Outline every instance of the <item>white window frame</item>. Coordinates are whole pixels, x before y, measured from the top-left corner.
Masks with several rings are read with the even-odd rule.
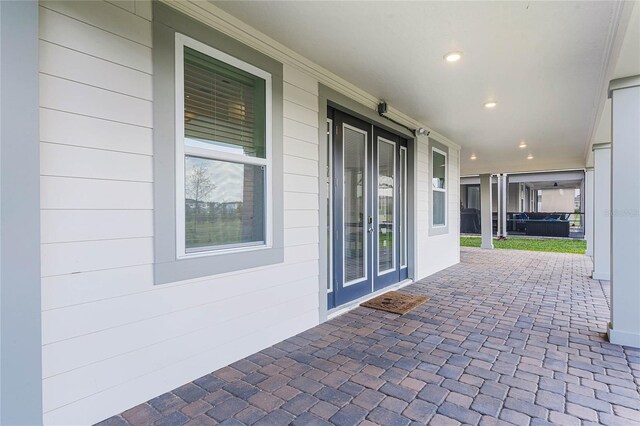
[[[380,231],[379,204],[379,185],[376,189],[376,198],[375,202],[377,208],[375,212],[377,229],[375,235],[375,239],[377,243],[375,248],[376,252],[377,262],[376,268],[378,276],[380,276],[396,270],[396,248],[398,235],[395,236],[397,219],[396,216],[397,199],[396,192],[398,181],[398,173],[396,163],[396,150],[397,146],[395,142],[380,136],[377,137],[377,162],[376,166],[377,180],[380,176],[380,147],[382,142],[391,145],[393,148],[393,182],[394,186],[392,191],[393,205],[392,227],[391,230],[393,236],[392,241],[392,264],[391,268],[384,270],[380,270],[380,239],[379,235]]]
[[[403,223],[401,231],[403,235],[400,240],[400,244],[402,245],[401,250],[404,250],[404,263],[401,255],[400,257],[400,269],[408,268],[408,201],[408,182],[407,178],[408,158],[408,148],[401,146],[400,149],[400,167],[402,170],[402,177],[403,181],[399,182],[403,192],[403,198],[398,201],[404,205],[404,218],[401,211],[399,218]]]
[[[343,223],[342,230],[342,260],[343,288],[363,282],[367,281],[370,275],[369,266],[369,250],[368,225],[369,209],[372,208],[369,204],[368,181],[369,178],[368,173],[369,166],[368,162],[369,154],[368,149],[369,141],[367,132],[357,127],[352,126],[346,123],[342,123],[342,150],[343,168],[342,172],[344,173],[344,168],[345,148],[344,137],[346,128],[361,134],[365,136],[364,143],[364,162],[363,185],[364,216],[363,237],[364,253],[363,257],[364,267],[364,276],[345,283],[346,272],[345,251],[345,241],[344,224],[346,216],[345,204],[343,201],[342,212],[342,219]],[[343,194],[344,196],[344,188],[345,182],[343,177]]]
[[[190,258],[268,249],[272,247],[273,228],[272,217],[272,81],[271,74],[212,47],[179,33],[175,33],[175,113],[176,203],[176,253],[178,259]],[[265,80],[265,158],[253,157],[212,149],[203,143],[188,143],[184,136],[184,47],[188,47],[213,58],[242,70]],[[186,252],[185,212],[184,163],[187,155],[206,159],[231,162],[248,165],[258,165],[265,168],[264,209],[264,228],[265,241],[261,243],[247,243],[219,246],[203,247],[197,251]]]
[[[327,133],[327,140],[328,146],[327,150],[328,154],[327,169],[327,179],[328,215],[327,219],[328,233],[328,240],[327,242],[329,250],[328,269],[328,287],[327,292],[332,293],[334,289],[333,283],[334,281],[334,242],[334,237],[333,204],[333,121],[334,120],[327,118],[326,123],[328,128]]]
[[[431,174],[432,182],[431,180],[432,198],[432,213],[431,217],[432,221],[432,228],[446,228],[448,223],[448,203],[447,199],[448,181],[448,158],[447,153],[435,147],[432,147],[431,158]],[[436,152],[444,156],[444,188],[438,188],[434,187],[433,182],[433,175],[434,155]],[[440,192],[444,193],[444,224],[435,224],[434,219],[435,221],[434,208],[434,201],[433,192]]]

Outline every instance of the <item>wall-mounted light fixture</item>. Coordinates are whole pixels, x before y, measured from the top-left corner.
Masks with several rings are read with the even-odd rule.
[[[380,101],[377,107],[377,111],[380,116],[390,121],[395,124],[404,128],[410,131],[413,135],[417,137],[422,136],[430,136],[430,131],[426,129],[422,128],[418,128],[414,129],[384,115],[388,110],[388,104],[384,101]]]

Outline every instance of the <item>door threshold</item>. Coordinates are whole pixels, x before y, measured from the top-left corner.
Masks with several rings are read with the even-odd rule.
[[[340,306],[332,309],[327,312],[327,320],[332,319],[358,307],[362,303],[387,292],[400,289],[415,282],[411,279],[405,279],[405,280],[364,296],[360,298]]]

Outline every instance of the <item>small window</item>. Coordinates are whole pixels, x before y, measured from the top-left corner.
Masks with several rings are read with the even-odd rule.
[[[432,152],[432,187],[433,209],[433,227],[442,227],[446,226],[446,215],[447,165],[447,157],[445,153],[433,147]]]
[[[270,136],[271,74],[215,49],[180,34],[176,34],[176,136],[176,169],[177,191],[176,208],[178,257],[260,248],[269,245],[270,235],[269,216]]]

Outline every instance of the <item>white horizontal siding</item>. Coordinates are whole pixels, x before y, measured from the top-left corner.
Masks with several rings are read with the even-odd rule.
[[[71,81],[41,73],[40,78],[40,103],[41,107],[120,122],[146,127],[152,127],[152,105],[150,101]]]
[[[294,67],[286,65],[285,68],[284,80],[291,85],[303,90],[313,95],[318,95],[318,84],[317,80],[308,74],[299,70]]]
[[[310,143],[317,144],[318,135],[317,118],[313,124],[314,125],[307,124],[285,117],[284,124],[284,136]]]
[[[153,165],[151,156],[71,146],[47,143],[42,142],[41,147],[41,175],[46,176],[75,177],[114,180],[124,180],[140,182],[153,182]]]
[[[285,81],[283,89],[284,93],[284,97],[290,102],[306,108],[317,112],[319,109],[317,94],[309,92],[308,86],[306,90]],[[290,74],[286,78],[290,78]]]
[[[153,237],[153,211],[149,210],[41,210],[41,240],[43,244],[54,243],[120,239],[125,238],[132,238]]]
[[[284,212],[285,218],[285,229],[297,228],[301,228],[311,226],[318,226],[319,222],[319,216],[317,210],[288,210]]]
[[[249,296],[262,290],[275,287],[281,284],[313,276],[317,272],[317,268],[309,268],[308,261],[314,259],[311,254],[305,259],[275,268],[260,268],[222,276],[206,278],[179,285],[165,285],[149,287],[149,292],[132,294],[116,298],[112,298],[43,312],[43,343],[47,344],[90,334],[97,331],[122,326],[155,317],[161,316],[217,301],[241,296],[246,297],[247,302],[252,299]],[[300,249],[309,252],[309,248],[305,247]],[[112,315],[113,312],[118,312],[118,315]]]
[[[308,142],[288,137],[284,137],[284,147],[285,151],[289,156],[296,157],[313,160],[317,161],[319,157],[319,148],[316,142]]]
[[[153,263],[153,238],[128,238],[126,239],[91,241],[42,244],[42,277],[69,274],[75,274],[81,272],[108,269]],[[97,222],[94,226],[101,226]]]
[[[257,299],[248,304],[246,309],[240,310],[244,315],[237,319],[232,313],[238,309],[226,309],[217,317],[229,319],[206,327],[193,327],[199,324],[199,318],[195,316],[190,321],[192,328],[189,333],[170,340],[163,339],[152,345],[76,369],[65,374],[43,379],[43,392],[50,397],[45,399],[45,412],[73,402],[79,399],[155,371],[186,359],[183,354],[188,353],[194,356],[202,352],[216,348],[220,350],[231,345],[238,337],[256,332],[256,324],[268,324],[283,319],[282,312],[284,308],[294,314],[300,314],[296,301],[309,310],[317,306],[317,284],[316,280],[282,288],[276,287],[272,290],[279,298],[277,303],[266,304]],[[209,313],[215,315],[214,309],[222,309],[225,304],[219,303],[211,306]],[[305,299],[316,299],[316,303],[305,303]],[[212,330],[215,330],[215,338],[212,338]]]
[[[151,74],[152,68],[151,48],[112,33],[45,8],[40,7],[40,39],[93,56]]]
[[[284,172],[290,174],[309,176],[314,177],[318,177],[318,161],[293,156],[285,155],[284,158]]]
[[[319,210],[319,199],[317,194],[309,193],[289,192],[285,192],[284,197],[284,210]]]
[[[153,0],[134,0],[135,6],[135,14],[141,17],[150,21],[152,20],[152,8],[151,4]]]
[[[51,1],[41,1],[42,7],[54,11],[83,23],[91,25],[118,36],[151,48],[152,42],[151,23],[147,20],[140,17],[131,12],[101,1],[90,1],[55,0]]]
[[[60,425],[77,424],[90,424],[99,419],[103,419],[122,410],[122,406],[131,406],[133,400],[141,402],[158,396],[157,389],[171,389],[184,382],[184,377],[193,377],[199,375],[203,364],[227,365],[241,357],[251,354],[254,346],[265,347],[275,341],[279,341],[297,333],[302,329],[308,328],[317,322],[317,314],[310,298],[305,296],[296,304],[291,304],[295,310],[304,311],[301,315],[291,316],[257,329],[251,333],[243,336],[232,342],[234,347],[244,348],[244,352],[233,353],[220,350],[218,345],[199,352],[193,356],[172,365],[142,376],[130,378],[120,384],[85,397],[73,403],[44,414],[44,424],[56,424]],[[263,323],[261,318],[255,319],[256,323]]]
[[[318,113],[317,108],[313,109],[308,108],[292,102],[285,100],[283,107],[283,112],[284,116],[293,120],[297,121],[301,123],[313,123],[318,121]]]
[[[40,109],[41,141],[61,144],[131,153],[152,155],[152,129],[90,117],[42,108]]]
[[[117,64],[45,41],[40,41],[40,72],[50,75],[54,75],[69,80],[148,100],[152,100],[152,79],[150,74]]]
[[[284,176],[284,182],[286,190],[292,192],[301,192],[317,194],[318,192],[318,179],[310,176],[292,175],[288,174]]]
[[[313,277],[300,280],[296,279],[270,288],[256,291],[255,296],[247,299],[246,294],[239,294],[233,297],[212,299],[206,303],[161,315],[157,315],[120,326],[103,329],[87,335],[47,344],[43,348],[47,362],[43,362],[43,374],[45,378],[52,377],[64,372],[69,371],[101,361],[183,336],[202,330],[215,330],[223,324],[247,315],[264,305],[260,303],[260,297],[276,297],[280,302],[297,297],[302,293],[313,291]],[[236,305],[246,299],[252,304],[251,310],[237,310]]]
[[[121,8],[131,13],[135,13],[135,0],[104,0],[108,3],[112,4]]]
[[[307,226],[286,229],[284,233],[284,239],[286,247],[292,247],[304,245],[314,244],[318,243],[319,239],[318,226],[308,226],[313,223],[308,223]]]
[[[76,274],[47,277],[42,277],[42,306],[43,310],[59,309],[105,299],[122,297],[127,295],[150,290],[149,284],[153,279],[153,270],[152,265],[141,265],[137,266],[86,272]]]
[[[153,208],[152,184],[148,183],[108,180],[104,180],[43,176],[41,180],[41,209],[143,209],[148,210]],[[74,161],[70,157],[69,161]]]

